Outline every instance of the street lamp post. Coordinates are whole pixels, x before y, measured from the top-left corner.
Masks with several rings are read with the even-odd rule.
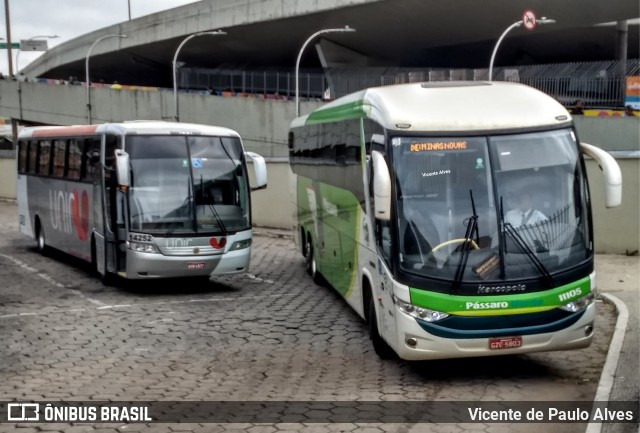
[[[34,36],[27,39],[26,40],[26,41],[30,41],[38,39],[52,39],[60,37],[57,35],[40,35],[38,36]],[[20,70],[19,65],[19,59],[20,53],[23,51],[21,46],[16,53],[16,57],[15,68],[18,75]]]
[[[5,21],[6,25],[7,45],[8,69],[9,77],[13,76],[12,54],[12,50],[11,29],[9,4],[9,0],[5,0]]]
[[[21,77],[18,77],[18,89],[19,109],[20,119],[22,122],[23,116],[22,97],[21,92],[22,94],[22,85],[21,81],[22,81]],[[16,71],[20,76],[19,60],[20,54],[23,50],[22,49],[22,43],[18,51],[17,49],[15,67]],[[57,35],[41,35],[37,36],[34,36],[30,38],[25,40],[27,42],[38,39],[43,38],[55,38],[60,37]]]
[[[496,43],[490,60],[488,81],[492,81],[493,69],[494,62],[497,51],[502,41],[509,32],[515,28],[522,26],[525,20],[519,20],[508,27],[502,34]],[[553,24],[557,20],[544,17],[542,18],[535,20],[535,24]]]
[[[88,114],[88,124],[92,123],[91,111],[92,111],[90,96],[90,91],[91,87],[90,83],[89,66],[89,62],[91,53],[94,47],[101,41],[105,39],[114,37],[125,38],[127,37],[127,35],[119,34],[110,34],[99,37],[95,40],[88,50],[85,62],[85,76],[86,94]]]
[[[201,32],[193,34],[185,38],[180,44],[176,50],[174,56],[172,63],[173,81],[174,105],[174,119],[177,123],[179,120],[179,112],[177,90],[177,59],[180,51],[185,44],[191,39],[200,36],[209,35],[213,36],[220,35],[226,35],[227,33],[220,30],[215,31]]]
[[[336,28],[320,30],[313,34],[305,41],[300,50],[297,57],[295,69],[295,93],[296,117],[298,117],[300,113],[299,90],[299,66],[302,55],[306,47],[313,39],[322,34],[336,32],[355,32],[356,30],[347,26],[341,28]]]

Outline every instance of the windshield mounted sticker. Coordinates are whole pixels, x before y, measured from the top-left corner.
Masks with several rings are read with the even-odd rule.
[[[441,175],[446,174],[451,174],[451,170],[447,169],[442,169],[442,170],[430,172],[424,172],[422,173],[422,177],[428,177]]]
[[[430,142],[414,143],[410,144],[410,151],[413,152],[434,151],[453,150],[467,150],[467,141],[450,141],[448,142]]]

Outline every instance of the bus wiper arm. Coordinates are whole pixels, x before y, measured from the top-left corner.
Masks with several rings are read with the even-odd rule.
[[[504,225],[505,231],[513,237],[517,244],[520,248],[531,261],[543,277],[544,281],[550,286],[552,286],[554,281],[553,278],[539,258],[535,255],[531,249],[520,235],[511,224],[507,222]]]
[[[188,189],[188,195],[187,199],[188,201],[189,213],[191,217],[193,225],[193,230],[197,232],[197,212],[194,194],[193,193],[193,189],[192,180],[190,177],[187,179]]]
[[[476,243],[479,242],[478,223],[478,217],[475,206],[472,190],[470,190],[470,197],[472,209],[472,215],[469,220],[465,234],[465,241],[462,245],[462,249],[460,258],[454,279],[453,291],[457,291],[460,290],[464,273],[471,248],[472,237],[475,233],[476,239]]]
[[[224,224],[216,209],[215,210],[215,205],[210,203],[207,203],[207,204],[215,218],[222,232],[223,236],[227,236],[228,233]],[[203,185],[203,178],[201,174],[200,183],[200,190],[202,197],[209,196],[209,194],[205,192]]]

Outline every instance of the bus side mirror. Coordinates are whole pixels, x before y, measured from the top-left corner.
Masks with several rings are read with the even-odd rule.
[[[266,164],[264,158],[256,153],[247,151],[244,156],[251,160],[254,168],[255,180],[255,185],[251,187],[252,191],[267,188],[267,173]]]
[[[372,158],[373,174],[374,208],[375,218],[384,221],[389,221],[391,217],[391,182],[389,170],[383,154],[377,151],[373,151],[371,154]]]
[[[603,172],[605,183],[605,207],[610,208],[621,206],[622,196],[622,177],[619,165],[611,155],[605,151],[595,146],[581,142],[581,148],[583,153],[592,158],[598,163]]]
[[[116,177],[118,185],[128,187],[130,186],[130,162],[128,153],[123,150],[118,149],[115,150],[116,162]]]

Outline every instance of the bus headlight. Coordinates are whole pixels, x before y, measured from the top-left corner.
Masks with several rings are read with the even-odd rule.
[[[575,313],[583,310],[587,308],[590,304],[594,302],[595,298],[595,292],[591,292],[585,296],[573,301],[566,304],[560,307],[559,308],[565,311],[571,312]]]
[[[127,247],[132,250],[138,252],[150,253],[159,254],[160,252],[157,247],[153,244],[128,241],[127,242]]]
[[[245,239],[243,240],[237,241],[232,244],[229,251],[233,251],[248,248],[250,247],[252,243],[252,239]]]
[[[401,300],[395,296],[392,297],[394,302],[402,312],[416,318],[430,322],[436,322],[441,320],[449,316],[449,314],[442,312],[421,307],[405,302]]]

